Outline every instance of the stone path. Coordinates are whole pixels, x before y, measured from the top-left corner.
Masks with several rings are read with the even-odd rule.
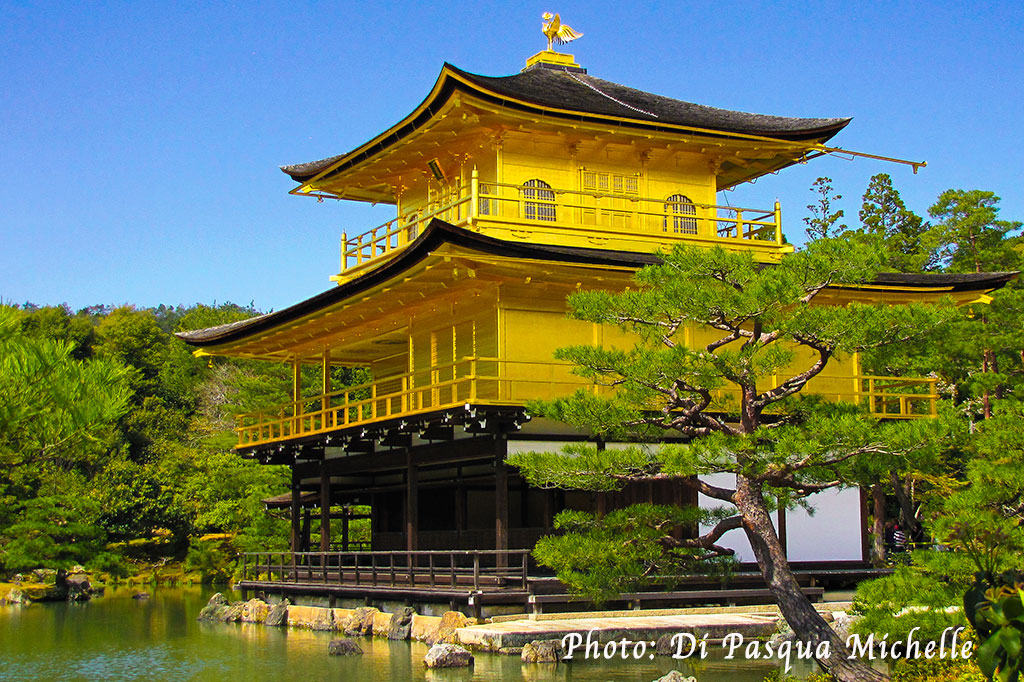
[[[734,632],[742,634],[745,639],[770,637],[777,630],[777,616],[729,613],[701,613],[695,614],[619,616],[615,617],[587,617],[535,620],[527,618],[466,627],[457,630],[460,643],[478,649],[494,651],[521,647],[533,640],[560,639],[571,633],[587,634],[593,632],[593,638],[602,643],[624,639],[653,642],[663,635],[685,632],[700,638],[707,634],[709,642],[720,642],[725,635]]]

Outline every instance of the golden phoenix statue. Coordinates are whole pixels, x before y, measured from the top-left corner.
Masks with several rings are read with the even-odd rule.
[[[553,15],[549,12],[545,12],[542,16],[544,22],[542,25],[542,31],[548,40],[547,50],[552,52],[553,44],[565,44],[581,37],[583,34],[574,30],[569,26],[561,23],[560,17],[557,13]]]

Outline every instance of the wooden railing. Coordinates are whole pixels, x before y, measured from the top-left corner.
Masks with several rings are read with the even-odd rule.
[[[763,251],[780,252],[792,249],[783,243],[779,202],[771,209],[752,209],[675,201],[632,194],[555,188],[545,190],[513,184],[480,181],[475,172],[469,186],[451,190],[427,205],[411,209],[379,226],[353,237],[343,232],[341,243],[341,279],[347,279],[399,252],[416,239],[434,218],[507,240],[556,245],[622,249],[650,252],[681,241],[707,245],[738,245]]]
[[[463,406],[468,403],[495,405],[525,405],[528,400],[564,397],[583,387],[598,393],[612,390],[571,374],[572,365],[567,363],[500,360],[492,357],[467,357],[462,360],[413,372],[381,378],[371,382],[237,416],[238,447],[243,448],[438,410]],[[937,404],[936,380],[932,378],[899,378],[856,375],[819,375],[810,382],[805,392],[838,401],[849,401],[864,404],[872,415],[882,418],[916,418],[934,416]],[[737,396],[729,390],[719,390],[715,400],[722,405]],[[777,386],[786,376],[771,377],[771,387]]]
[[[515,550],[376,551],[364,552],[259,552],[243,554],[242,581],[247,582],[375,587],[433,589],[459,589],[482,591],[514,588],[524,590],[528,589],[528,570],[530,549]]]

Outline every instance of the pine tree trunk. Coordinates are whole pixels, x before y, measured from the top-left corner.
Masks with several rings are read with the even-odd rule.
[[[891,472],[891,480],[896,498],[900,508],[900,514],[903,530],[909,544],[918,538],[918,525],[915,514],[913,501],[910,497],[907,491],[907,487],[895,472]]]
[[[872,542],[873,548],[873,564],[877,569],[885,565],[886,554],[885,541],[886,503],[884,490],[881,484],[874,484],[872,488],[873,514]]]
[[[810,643],[814,650],[821,641],[830,642],[829,656],[818,660],[819,665],[840,682],[874,682],[886,680],[886,676],[860,661],[850,659],[846,645],[817,611],[802,591],[791,569],[773,525],[759,482],[738,475],[734,502],[742,517],[743,526],[766,583],[776,600],[785,619],[799,640]]]

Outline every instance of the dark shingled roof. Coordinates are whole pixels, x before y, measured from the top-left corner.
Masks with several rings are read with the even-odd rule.
[[[439,77],[435,101],[413,120],[398,124],[378,142],[346,162],[345,167],[358,163],[407,135],[432,117],[438,102],[444,102],[456,91],[466,92],[509,108],[539,113],[541,109],[560,109],[564,112],[543,111],[548,115],[572,120],[607,121],[608,116],[627,120],[640,128],[678,131],[678,126],[716,131],[723,137],[730,134],[753,135],[783,140],[825,142],[850,122],[851,118],[796,118],[755,114],[715,108],[650,93],[593,77],[581,72],[544,65],[537,65],[518,74],[501,77],[492,77],[473,74],[446,63]],[[281,170],[299,182],[305,182],[350,154],[344,154],[310,162],[283,166]],[[471,83],[471,88],[451,74]]]
[[[502,77],[490,77],[473,74],[451,67],[460,75],[481,87],[503,95],[548,107],[719,131],[792,139],[806,139],[833,135],[852,120],[848,118],[795,118],[748,113],[715,108],[654,94],[584,74],[538,66],[515,75]]]
[[[194,346],[211,346],[242,339],[250,334],[266,330],[320,310],[382,283],[404,271],[445,243],[474,249],[486,254],[570,263],[613,266],[641,267],[659,261],[655,254],[596,249],[508,242],[460,228],[435,218],[417,239],[396,257],[361,276],[284,309],[249,319],[199,330],[177,333],[177,337]],[[915,288],[951,287],[953,291],[976,291],[999,288],[1016,276],[1017,272],[994,272],[996,273],[927,274],[879,273],[871,284]]]

